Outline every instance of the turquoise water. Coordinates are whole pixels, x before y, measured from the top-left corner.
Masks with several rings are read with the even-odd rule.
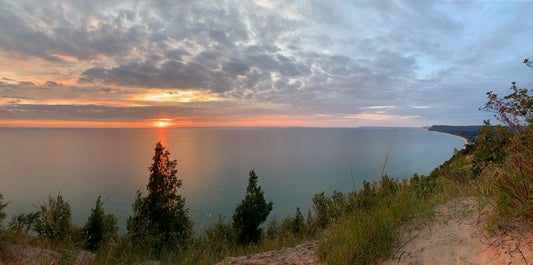
[[[15,214],[36,211],[36,206],[50,195],[60,194],[72,205],[73,221],[78,225],[84,225],[98,196],[103,195],[105,211],[113,213],[119,218],[120,233],[125,233],[125,221],[131,214],[131,206],[137,190],[144,190],[148,180],[148,171],[156,142],[162,139],[171,153],[171,158],[178,160],[178,177],[183,180],[183,185],[179,192],[184,196],[197,230],[202,231],[218,219],[218,213],[230,219],[237,203],[244,197],[249,171],[255,169],[267,200],[273,201],[275,210],[270,214],[280,218],[294,214],[297,205],[305,212],[311,205],[311,199],[316,192],[337,190],[347,192],[360,187],[363,180],[376,180],[386,159],[385,173],[394,177],[410,177],[413,173],[426,174],[451,157],[455,148],[460,149],[464,143],[461,139],[445,134],[420,130],[415,128],[184,128],[162,129],[28,129],[0,128],[0,191],[10,203],[7,209],[8,219]]]

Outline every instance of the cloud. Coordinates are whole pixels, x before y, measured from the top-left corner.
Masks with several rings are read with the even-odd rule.
[[[533,27],[533,21],[520,19],[533,11],[532,2],[432,1],[397,1],[387,2],[359,0],[355,1],[334,0],[263,1],[136,1],[122,0],[69,1],[55,0],[44,2],[21,0],[0,2],[0,58],[9,64],[0,64],[4,82],[0,83],[0,105],[12,100],[14,104],[2,105],[6,117],[54,115],[59,119],[134,118],[126,115],[128,105],[141,109],[152,116],[163,110],[177,115],[186,110],[205,115],[235,115],[240,117],[259,112],[265,115],[299,115],[324,119],[372,120],[387,122],[394,118],[408,122],[419,122],[441,120],[472,123],[482,117],[476,109],[484,103],[484,91],[507,86],[511,80],[528,84],[531,72],[520,68],[520,63],[530,52],[523,43],[530,43],[532,38],[527,29]],[[45,107],[54,104],[64,107]]]
[[[397,107],[395,106],[372,106],[368,107],[363,107],[360,109],[393,109]]]
[[[32,81],[18,81],[17,84],[23,86],[33,86],[36,84]]]
[[[60,86],[63,84],[52,81],[46,81],[45,85],[47,86],[54,87]]]
[[[412,116],[389,115],[376,114],[358,114],[354,115],[347,116],[344,118],[353,119],[374,120],[403,120],[420,118],[421,116],[416,115]]]

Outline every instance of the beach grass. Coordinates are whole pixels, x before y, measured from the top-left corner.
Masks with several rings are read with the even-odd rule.
[[[325,229],[325,239],[317,251],[321,261],[325,264],[373,264],[393,256],[403,236],[415,227],[432,222],[434,217],[434,206],[451,200],[459,196],[471,195],[476,193],[476,186],[472,184],[467,156],[471,150],[462,150],[456,152],[452,158],[441,166],[437,168],[428,176],[419,176],[415,174],[412,178],[400,180],[392,179],[385,176],[378,182],[373,183],[357,193],[351,193],[342,216]]]

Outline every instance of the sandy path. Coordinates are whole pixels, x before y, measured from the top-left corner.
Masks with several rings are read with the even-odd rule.
[[[318,242],[306,242],[306,243],[289,248],[284,248],[278,251],[271,251],[263,253],[253,254],[247,256],[226,258],[225,260],[216,264],[219,265],[227,264],[258,265],[268,264],[283,265],[302,265],[306,264],[315,265],[321,265],[315,255],[315,252]]]
[[[533,264],[533,234],[530,228],[514,226],[512,232],[505,233],[498,231],[492,235],[487,232],[485,228],[489,207],[480,211],[475,198],[468,197],[453,201],[445,205],[437,206],[436,211],[436,220],[430,225],[425,225],[406,235],[399,250],[393,259],[383,262],[382,265],[399,264],[407,264],[411,265],[420,264]]]
[[[67,259],[61,254],[55,251],[43,249],[33,246],[10,243],[6,243],[0,251],[0,265],[20,265],[49,264],[67,264],[84,265],[89,264],[94,258],[94,254],[90,253],[86,251],[82,251],[76,254],[74,252],[75,258],[71,257]]]

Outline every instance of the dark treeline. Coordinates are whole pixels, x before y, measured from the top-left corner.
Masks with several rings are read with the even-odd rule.
[[[475,139],[479,134],[479,128],[482,125],[461,126],[439,125],[433,125],[427,130],[432,131],[434,131],[446,133],[458,136],[465,138],[468,142],[470,144],[474,143]]]

